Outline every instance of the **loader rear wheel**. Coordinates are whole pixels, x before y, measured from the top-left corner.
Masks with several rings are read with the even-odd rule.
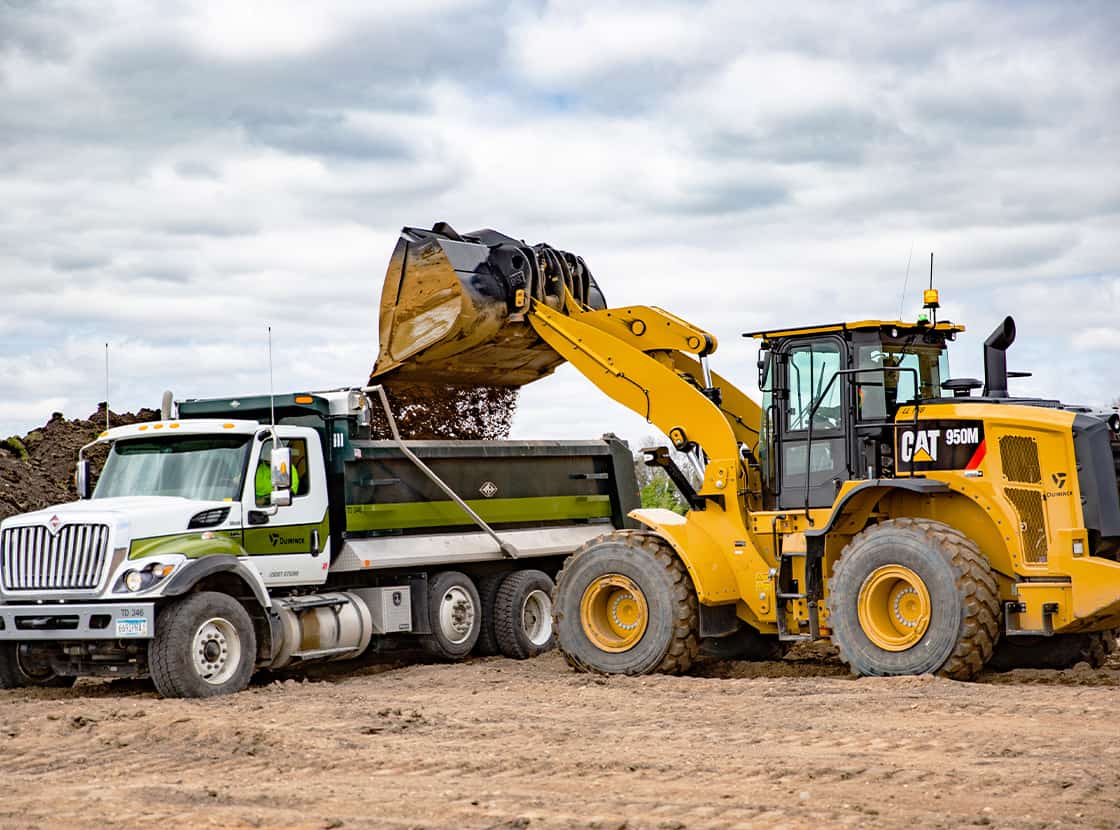
[[[504,656],[514,659],[528,659],[552,649],[555,645],[552,615],[552,595],[555,585],[548,575],[538,570],[524,570],[511,573],[502,581],[494,606],[494,634],[500,650]]]
[[[972,540],[944,523],[920,519],[895,519],[871,527],[856,536],[840,555],[830,580],[828,605],[833,638],[842,659],[856,674],[880,676],[932,673],[964,681],[975,677],[990,658],[999,635],[999,606],[996,580],[986,559]]]
[[[1103,667],[1108,657],[1117,647],[1117,640],[1120,630],[1114,629],[1102,632],[1060,634],[1049,637],[1034,636],[1006,637],[1000,640],[988,665],[990,669],[1001,672],[1022,668],[1063,670],[1071,668],[1081,662],[1085,662],[1095,669]]]
[[[619,531],[595,538],[573,553],[558,574],[554,602],[554,623],[559,646],[569,664],[578,670],[609,674],[683,673],[690,667],[699,650],[697,597],[687,570],[668,543],[650,532]]]

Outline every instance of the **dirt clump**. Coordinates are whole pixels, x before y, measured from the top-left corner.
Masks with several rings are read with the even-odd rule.
[[[0,442],[0,518],[45,508],[51,505],[75,500],[77,496],[74,475],[79,450],[92,441],[105,429],[105,404],[86,419],[66,419],[62,413],[55,412],[45,425],[30,431],[26,436],[13,436]],[[150,409],[142,409],[135,413],[109,413],[109,421],[112,427],[157,420],[160,413]],[[105,459],[106,449],[100,446],[92,448],[88,454],[95,476]]]

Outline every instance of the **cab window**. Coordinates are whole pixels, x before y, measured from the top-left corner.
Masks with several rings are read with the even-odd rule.
[[[811,412],[813,430],[839,429],[841,422],[841,383],[833,378],[841,367],[841,356],[839,344],[825,341],[796,345],[790,350],[788,364],[789,407],[787,411],[787,430],[792,431],[808,430]]]
[[[308,495],[310,491],[310,477],[307,443],[306,439],[281,439],[281,445],[290,449],[291,453],[292,479],[292,497],[296,498]],[[269,505],[271,492],[271,459],[273,443],[270,436],[265,438],[262,448],[255,479],[255,498],[257,506],[262,507]]]

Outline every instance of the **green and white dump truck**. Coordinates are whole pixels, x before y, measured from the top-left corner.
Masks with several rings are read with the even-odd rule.
[[[458,659],[479,651],[526,658],[552,646],[551,580],[570,551],[607,530],[624,526],[638,499],[631,452],[612,435],[598,441],[427,441],[371,440],[369,426],[380,389],[370,387],[320,393],[165,402],[162,421],[108,429],[95,443],[109,445],[107,461],[92,493],[88,460],[78,461],[79,501],[9,518],[0,525],[0,687],[68,684],[77,676],[150,677],[164,696],[209,696],[243,690],[255,670],[291,667],[311,661],[355,658],[370,650],[419,645],[441,658]],[[394,436],[397,428],[381,395]]]

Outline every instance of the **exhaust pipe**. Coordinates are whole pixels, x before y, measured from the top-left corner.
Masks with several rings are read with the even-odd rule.
[[[1014,319],[1008,315],[984,342],[984,357],[985,385],[983,391],[983,397],[1000,398],[1009,398],[1006,351],[1015,340],[1016,330]]]

